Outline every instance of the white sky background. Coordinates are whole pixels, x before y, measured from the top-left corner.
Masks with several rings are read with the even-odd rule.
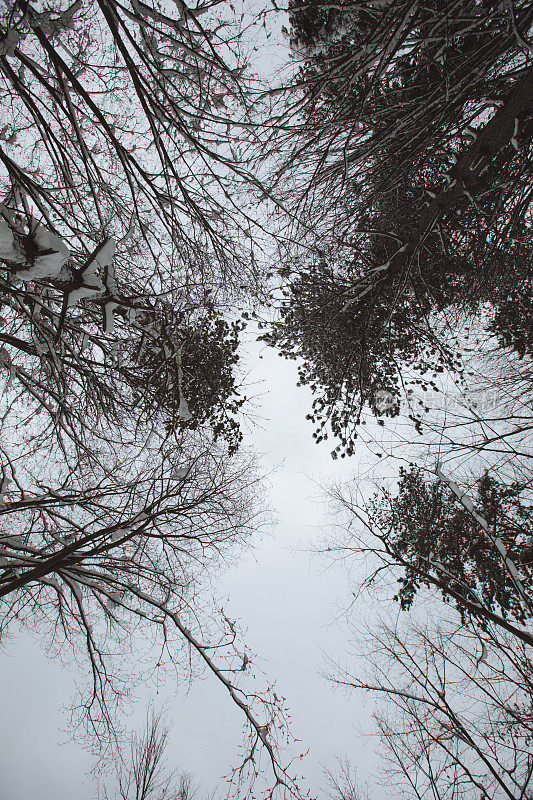
[[[265,675],[265,683],[276,681],[276,692],[285,697],[292,717],[292,733],[303,741],[298,752],[310,751],[297,770],[305,776],[312,795],[325,798],[323,768],[335,769],[337,757],[348,757],[356,766],[363,782],[368,779],[372,800],[385,800],[388,795],[372,778],[377,764],[373,742],[357,736],[356,727],[368,730],[370,710],[361,697],[334,690],[321,675],[329,657],[349,664],[349,635],[343,618],[336,619],[351,597],[346,574],[340,567],[324,571],[325,565],[302,550],[306,543],[319,538],[318,522],[326,519],[327,509],[317,502],[320,492],[312,477],[325,484],[338,476],[348,479],[358,457],[336,462],[330,459],[328,443],[319,447],[312,441],[312,424],[304,419],[309,407],[309,391],[296,387],[296,364],[280,359],[274,351],[253,344],[249,358],[255,366],[247,381],[254,384],[258,416],[263,418],[262,426],[250,434],[249,441],[263,455],[262,462],[266,470],[277,469],[270,477],[269,500],[279,519],[270,536],[264,539],[219,581],[220,598],[229,597],[224,608],[247,629],[246,639]],[[64,707],[73,693],[75,671],[70,674],[56,661],[48,660],[25,632],[5,643],[0,666],[0,800],[95,800],[95,785],[85,775],[93,763],[91,757],[66,740]],[[188,687],[167,681],[154,698],[156,705],[164,708],[173,727],[168,756],[169,765],[193,773],[207,790],[224,785],[220,778],[237,759],[243,721],[224,690],[210,675]],[[151,686],[136,692],[139,699],[127,721],[128,728],[142,727],[147,700],[155,693]],[[358,613],[366,617],[370,609],[360,602]]]

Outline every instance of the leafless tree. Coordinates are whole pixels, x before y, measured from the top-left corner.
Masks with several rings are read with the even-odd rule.
[[[142,645],[150,671],[166,665],[178,671],[210,670],[244,715],[249,744],[234,777],[244,793],[247,779],[271,771],[268,794],[298,792],[274,744],[285,724],[280,702],[271,690],[263,694],[247,683],[250,658],[233,621],[206,601],[201,584],[207,568],[228,558],[261,525],[255,472],[247,457],[233,457],[240,439],[235,415],[241,404],[234,372],[239,324],[223,316],[258,274],[249,248],[254,221],[241,190],[256,185],[246,155],[249,108],[242,23],[234,9],[217,3],[91,1],[59,2],[46,6],[25,1],[8,3],[0,14],[0,99],[8,113],[0,129],[0,368],[2,372],[2,411],[0,575],[3,632],[16,620],[44,634],[59,653],[89,667],[89,690],[79,699],[79,712],[102,743],[114,735],[114,710],[127,684],[142,672]],[[139,669],[124,657],[135,648]]]
[[[250,253],[252,220],[244,200],[238,202],[239,185],[256,186],[245,157],[248,106],[244,59],[243,22],[233,9],[223,13],[218,2],[195,5],[76,1],[42,9],[29,3],[9,3],[0,18],[0,92],[9,114],[1,131],[0,300],[2,304],[0,365],[12,385],[49,423],[41,426],[42,437],[65,437],[90,453],[83,437],[95,416],[105,428],[141,413],[153,419],[164,409],[167,425],[195,425],[218,404],[214,429],[231,433],[233,449],[240,438],[229,407],[239,407],[229,375],[234,350],[221,326],[223,316],[250,281],[257,287],[259,276]]]
[[[363,791],[358,783],[356,774],[354,768],[347,759],[345,760],[340,760],[337,770],[326,771],[326,775],[328,780],[328,797],[332,800],[369,800],[369,794]]]
[[[80,468],[54,483],[26,475],[11,471],[12,483],[5,480],[1,511],[2,520],[0,585],[2,633],[7,632],[15,621],[39,633],[58,656],[77,662],[90,679],[74,709],[75,719],[84,721],[92,738],[104,747],[116,741],[116,711],[127,688],[148,673],[167,668],[181,674],[211,673],[244,716],[248,746],[234,779],[244,793],[250,788],[248,782],[273,770],[270,796],[285,791],[297,797],[297,790],[276,747],[286,734],[283,704],[272,690],[262,691],[250,675],[251,655],[242,640],[237,624],[206,598],[201,586],[207,570],[228,560],[264,522],[257,495],[259,482],[250,463],[243,457],[229,458],[212,447],[172,446],[161,439],[145,450],[129,452],[130,463],[124,462],[124,448],[113,461],[107,452],[107,469],[97,476],[91,464],[87,476],[100,478],[91,485]]]
[[[235,198],[241,184],[251,179],[244,154],[247,106],[241,20],[230,8],[224,14],[218,2],[199,3],[190,7],[185,3],[115,3],[78,0],[41,7],[28,2],[8,4],[1,17],[1,93],[4,107],[11,110],[1,132],[1,159],[6,202],[20,209],[31,227],[34,216],[53,234],[60,234],[72,251],[73,266],[82,270],[69,276],[71,285],[83,277],[83,263],[92,249],[110,235],[117,242],[119,257],[131,272],[139,264],[146,280],[179,273],[181,278],[215,286],[223,273],[226,282],[238,264],[240,283],[251,270],[248,247],[246,260],[238,246],[239,231],[249,233],[252,218]]]
[[[438,627],[431,623],[427,626],[405,625],[373,627],[370,633],[370,649],[368,674],[362,677],[347,672],[334,678],[336,682],[369,692],[385,700],[377,715],[377,723],[387,761],[386,782],[394,785],[406,798],[449,800],[472,798],[522,800],[531,796],[533,772],[531,751],[533,695],[531,649],[498,632],[466,629],[446,620]]]
[[[120,760],[116,769],[116,776],[117,787],[115,791],[110,790],[104,785],[100,790],[100,800],[160,800],[199,800],[198,792],[194,787],[192,777],[186,773],[177,773],[168,769],[165,757],[169,732],[160,715],[153,712],[148,718],[143,734],[133,734],[130,741],[129,752]]]

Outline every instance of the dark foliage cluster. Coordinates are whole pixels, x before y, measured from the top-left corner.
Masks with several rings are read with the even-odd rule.
[[[509,287],[505,297],[499,301],[493,318],[488,328],[495,333],[503,346],[512,349],[522,358],[533,355],[533,288],[531,276],[522,280],[518,279],[514,286]]]
[[[247,398],[239,396],[235,368],[238,362],[239,335],[245,325],[240,321],[228,322],[218,314],[213,307],[207,307],[204,313],[187,314],[174,308],[163,306],[152,314],[143,313],[144,330],[131,348],[131,362],[125,370],[126,378],[134,389],[136,400],[149,414],[160,412],[169,430],[184,428],[194,430],[206,423],[212,431],[215,439],[222,438],[227,442],[230,454],[235,453],[242,438],[239,423],[235,417]]]
[[[506,105],[530,90],[519,87],[531,60],[526,42],[533,20],[530,4],[517,2],[508,8],[496,2],[344,2],[333,5],[320,2],[292,2],[289,7],[294,47],[302,61],[298,86],[302,99],[299,111],[303,122],[290,131],[285,169],[302,177],[293,201],[309,227],[321,235],[319,247],[328,254],[326,269],[310,261],[290,275],[279,320],[266,340],[279,347],[283,355],[302,359],[301,380],[317,392],[312,417],[319,425],[318,441],[326,419],[348,455],[365,404],[376,414],[375,392],[390,392],[395,410],[406,384],[406,364],[428,382],[446,368],[460,378],[462,362],[452,330],[466,318],[481,314],[502,342],[523,356],[531,344],[528,298],[516,300],[529,286],[533,242],[530,223],[533,111],[531,97],[509,122],[509,134],[500,140],[489,120],[500,112],[503,126]],[[480,150],[465,164],[478,138]]]
[[[395,598],[403,609],[409,609],[422,585],[431,586],[425,574],[434,572],[445,585],[442,595],[449,600],[449,589],[468,600],[479,598],[484,607],[521,622],[527,617],[501,556],[474,516],[458,502],[456,495],[438,480],[426,481],[420,470],[413,466],[408,469],[401,467],[398,492],[395,496],[385,495],[374,499],[370,512],[371,516],[385,534],[387,546],[405,567],[403,576],[399,578],[400,588]],[[533,507],[524,497],[524,486],[519,484],[504,485],[487,473],[478,481],[474,507],[503,543],[509,557],[517,567],[523,585],[529,594],[533,588]],[[468,617],[469,613],[459,599],[455,601],[463,616]]]
[[[383,423],[382,417],[395,417],[399,412],[401,399],[408,385],[427,389],[447,366],[454,363],[453,353],[445,348],[428,332],[427,317],[431,312],[427,302],[421,307],[413,293],[401,293],[399,283],[394,281],[385,290],[371,285],[363,301],[352,302],[354,277],[349,268],[341,275],[324,261],[306,267],[295,275],[285,293],[285,298],[280,310],[281,319],[272,323],[261,339],[278,348],[283,357],[300,360],[298,367],[300,384],[309,386],[316,395],[312,412],[307,417],[318,426],[313,438],[318,442],[328,438],[327,425],[340,441],[333,452],[334,457],[352,454],[358,426],[365,423],[363,413],[366,406]],[[402,376],[402,368],[409,365],[413,377]]]

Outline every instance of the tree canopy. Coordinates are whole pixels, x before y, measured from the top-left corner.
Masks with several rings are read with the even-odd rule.
[[[504,559],[492,540],[496,535],[504,544],[507,557],[516,565],[521,583],[530,598],[533,563],[532,506],[523,496],[525,487],[518,485],[503,485],[486,473],[478,480],[475,502],[476,514],[486,522],[493,536],[489,534],[469,509],[472,502],[469,497],[462,506],[453,490],[439,480],[425,480],[418,468],[400,468],[399,490],[395,496],[376,497],[369,507],[370,520],[383,531],[387,546],[406,566],[396,598],[404,609],[410,607],[421,584],[431,585],[424,573],[434,572],[440,577],[444,597],[450,598],[449,589],[453,591],[453,598],[461,610],[468,613],[466,606],[461,604],[461,597],[478,598],[484,607],[523,622],[533,613],[533,608],[524,608]]]
[[[533,778],[531,706],[533,588],[532,303],[533,7],[527,0],[287,0],[291,67],[263,81],[251,63],[277,4],[240,10],[232,3],[173,0],[14,0],[0,10],[0,390],[0,634],[23,625],[86,670],[75,709],[99,747],[121,748],[116,710],[133,682],[132,653],[155,674],[165,667],[188,677],[204,671],[214,677],[244,719],[246,744],[230,777],[229,796],[265,799],[302,798],[283,699],[271,686],[258,686],[239,626],[205,591],[210,572],[230,563],[268,523],[259,471],[244,444],[246,389],[240,363],[246,322],[259,317],[259,338],[297,365],[299,383],[310,387],[315,441],[334,438],[332,456],[357,457],[362,425],[390,437],[377,454],[399,478],[378,471],[379,489],[372,497],[351,479],[333,492],[341,508],[343,535],[324,549],[342,559],[362,554],[366,573],[358,580],[368,591],[389,575],[385,602],[396,600],[402,622],[373,630],[372,679],[346,672],[336,682],[386,696],[398,712],[398,727],[384,714],[377,722],[389,759],[410,800],[527,800]],[[165,738],[154,717],[118,771],[120,795],[190,797],[186,778],[175,788],[161,761]],[[330,773],[332,796],[354,798],[361,793],[346,762],[339,777]],[[423,628],[414,624],[423,597],[442,619]]]
[[[415,371],[415,383],[428,383],[444,370],[461,371],[461,353],[457,353],[449,331],[473,314],[488,316],[487,327],[523,356],[530,344],[526,300],[516,308],[512,300],[529,288],[531,251],[529,209],[531,194],[532,77],[527,39],[533,21],[528,3],[513,3],[509,9],[495,3],[339,3],[290,3],[293,48],[302,64],[292,89],[302,97],[291,120],[279,122],[287,127],[287,147],[280,164],[280,179],[301,222],[300,241],[281,272],[288,275],[279,317],[265,337],[286,356],[302,359],[301,378],[316,394],[313,418],[318,424],[318,440],[327,421],[349,454],[365,406],[378,415],[393,413],[409,387],[408,371]],[[391,400],[384,406],[379,400],[383,391]]]

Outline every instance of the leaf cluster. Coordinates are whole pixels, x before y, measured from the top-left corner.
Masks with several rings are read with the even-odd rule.
[[[413,466],[408,469],[400,468],[398,493],[394,496],[387,494],[373,500],[369,510],[370,518],[386,533],[385,542],[404,566],[399,589],[395,598],[403,609],[409,609],[422,585],[432,585],[423,573],[434,572],[444,584],[443,597],[449,601],[448,588],[467,599],[479,598],[483,606],[523,623],[527,616],[502,558],[473,515],[457,502],[457,497],[438,480],[426,481],[420,470]],[[533,507],[526,497],[525,487],[519,484],[503,485],[486,472],[477,483],[475,508],[503,543],[511,560],[515,563],[525,590],[529,593],[533,590]],[[456,604],[465,619],[470,614],[457,598]]]

